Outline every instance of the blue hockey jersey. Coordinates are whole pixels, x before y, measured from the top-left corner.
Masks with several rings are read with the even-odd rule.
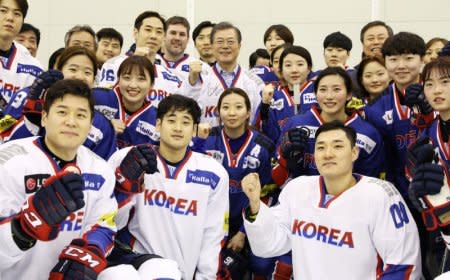
[[[274,83],[278,83],[279,81],[278,77],[276,76],[275,72],[273,72],[272,68],[269,67],[264,65],[255,65],[254,67],[249,70],[251,72],[258,76],[261,80],[263,80],[265,84]]]
[[[143,107],[131,115],[128,115],[125,109],[119,87],[115,86],[112,90],[98,89],[94,89],[93,92],[95,100],[95,109],[105,115],[109,120],[118,119],[122,121],[126,126],[126,127],[123,133],[117,135],[117,144],[119,148],[145,143],[158,144],[159,142],[159,134],[156,130],[155,126],[156,122],[156,108],[150,103],[145,103]]]
[[[405,198],[407,197],[407,190],[409,186],[409,182],[405,176],[405,167],[407,147],[418,137],[419,129],[411,123],[411,119],[413,112],[405,105],[401,104],[400,93],[396,88],[393,82],[380,97],[377,101],[364,107],[365,119],[374,126],[375,126],[382,135],[384,140],[386,152],[387,162],[388,163],[386,177],[389,181],[393,182]]]
[[[261,129],[262,132],[275,142],[277,142],[280,136],[280,130],[289,118],[295,115],[295,102],[289,91],[288,87],[284,87],[278,86],[275,91],[269,108],[269,115],[267,120],[261,120],[260,114],[261,104],[259,105],[258,110],[257,117],[255,120],[255,126]],[[300,114],[304,113],[311,109],[311,107],[317,104],[316,96],[314,90],[314,81],[307,81],[300,89],[300,103],[297,107],[297,113]]]
[[[260,180],[262,186],[271,182],[271,158],[273,154],[274,146],[270,139],[256,131],[246,130],[243,143],[237,152],[233,153],[230,143],[230,139],[225,133],[222,127],[218,126],[213,128],[206,140],[195,139],[195,150],[206,153],[210,155],[225,167],[229,175],[230,209],[230,233],[234,232],[241,227],[243,222],[241,214],[242,210],[248,206],[248,199],[241,187],[241,181],[247,174],[255,172],[259,174]]]
[[[344,124],[354,129],[357,134],[357,141],[356,145],[360,148],[358,159],[354,162],[354,172],[357,173],[368,176],[377,177],[382,177],[385,170],[385,160],[384,147],[381,135],[372,125],[364,121],[359,115],[354,112],[345,122]],[[308,128],[310,132],[309,139],[309,145],[305,152],[304,161],[304,168],[307,175],[318,175],[318,171],[315,164],[314,158],[315,136],[316,131],[324,122],[317,107],[313,107],[312,109],[304,114],[294,116],[288,120],[282,130],[282,134],[294,127],[304,127]]]

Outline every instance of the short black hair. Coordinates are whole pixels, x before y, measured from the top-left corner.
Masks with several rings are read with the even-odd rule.
[[[395,55],[409,54],[413,54],[418,55],[422,57],[426,54],[426,46],[423,38],[416,34],[409,32],[400,32],[390,37],[385,41],[383,45],[382,50],[383,57]]]
[[[323,42],[323,48],[325,49],[329,47],[341,48],[346,50],[347,52],[351,51],[352,47],[352,42],[350,38],[344,34],[338,31],[327,35]]]
[[[285,43],[292,44],[294,43],[294,37],[290,29],[286,26],[282,24],[277,24],[275,25],[271,25],[265,32],[263,38],[264,44],[265,44],[268,38],[273,31],[282,39],[283,39]]]
[[[67,95],[72,95],[84,98],[88,100],[90,113],[91,113],[91,120],[93,119],[94,113],[94,107],[95,101],[90,88],[87,84],[79,80],[67,79],[56,81],[50,88],[49,88],[45,96],[43,110],[48,113],[55,100],[60,99]]]
[[[352,127],[346,126],[345,125],[345,124],[338,120],[333,120],[335,121],[328,122],[321,125],[317,130],[315,134],[315,139],[317,140],[319,135],[324,132],[335,130],[342,130],[346,135],[350,142],[352,148],[356,145],[357,135],[355,131]]]
[[[166,24],[165,20],[158,12],[152,11],[146,11],[137,16],[139,17],[137,17],[135,20],[134,27],[135,28],[139,30],[142,24],[144,19],[153,17],[157,18],[161,21],[163,25],[163,29],[166,30]]]
[[[113,28],[102,28],[96,33],[96,37],[98,42],[102,39],[104,38],[109,39],[115,39],[119,41],[120,47],[121,49],[123,45],[123,38],[122,34],[115,29]]]
[[[201,115],[201,110],[198,104],[194,99],[181,95],[177,94],[173,94],[165,98],[158,104],[157,113],[157,119],[162,120],[167,113],[174,111],[182,111],[186,110],[191,116],[193,120],[194,124],[199,124]]]
[[[57,61],[61,54],[64,50],[66,48],[62,47],[53,52],[49,58],[48,65],[48,69],[55,69],[56,67]]]
[[[308,65],[308,67],[311,71],[313,65],[311,56],[309,52],[306,48],[299,46],[287,46],[283,51],[280,57],[279,66],[280,71],[282,74],[283,70],[283,62],[285,58],[288,54],[294,54],[304,58]]]
[[[380,26],[382,26],[386,28],[388,34],[388,38],[389,37],[393,36],[393,29],[383,21],[375,20],[377,21],[372,21],[363,26],[360,32],[360,39],[361,43],[363,43],[365,32],[369,29],[373,27]]]
[[[258,48],[260,49],[255,50],[249,57],[249,68],[253,68],[256,64],[256,62],[258,58],[262,58],[270,60],[270,56],[266,49]]]
[[[320,81],[325,77],[331,75],[336,75],[341,77],[344,81],[345,86],[347,91],[347,94],[351,94],[353,88],[352,84],[352,80],[348,73],[343,69],[340,67],[328,67],[321,71],[314,82],[314,88],[316,95],[318,90]]]
[[[192,33],[192,38],[194,42],[204,28],[212,27],[212,28],[217,24],[210,22],[212,21],[203,21],[195,27]]]
[[[216,32],[224,30],[232,29],[235,30],[237,37],[238,43],[241,43],[242,39],[242,35],[240,30],[235,26],[232,24],[228,22],[221,22],[217,24],[213,27],[210,37],[211,41],[212,44],[214,41],[214,37]]]
[[[38,47],[39,46],[41,33],[40,34],[40,30],[34,26],[28,23],[23,23],[23,24],[19,33],[19,34],[25,32],[30,31],[34,33],[36,37],[36,41]]]
[[[14,0],[23,16],[23,18],[24,20],[27,14],[28,8],[29,8],[27,0]],[[1,2],[1,0],[0,0],[0,4]]]
[[[189,22],[185,17],[177,16],[173,16],[166,20],[166,24],[165,31],[166,33],[168,28],[170,25],[175,25],[179,24],[184,26],[187,30],[187,35],[189,38],[190,30],[190,26]]]

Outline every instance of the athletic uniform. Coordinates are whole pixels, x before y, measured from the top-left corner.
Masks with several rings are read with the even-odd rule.
[[[354,175],[357,180],[356,184],[339,195],[331,197],[327,194],[323,178],[319,176],[302,176],[290,181],[281,192],[278,206],[269,208],[262,203],[255,221],[250,223],[246,218],[244,223],[253,252],[260,257],[269,257],[283,254],[292,249],[292,255],[295,279],[421,279],[421,268],[419,238],[416,225],[404,201],[391,183],[374,178]]]
[[[357,138],[356,145],[360,148],[358,158],[354,164],[354,173],[381,178],[385,169],[385,157],[382,138],[378,131],[369,123],[365,122],[358,114],[354,113],[344,122],[345,125],[354,129],[357,134]],[[282,135],[291,128],[304,126],[309,129],[310,133],[309,137],[308,146],[305,152],[303,167],[306,173],[302,175],[318,175],[318,171],[314,159],[315,135],[318,128],[324,123],[317,108],[313,107],[312,109],[304,114],[294,116],[288,120],[282,130]]]
[[[238,64],[232,72],[224,72],[216,62],[208,71],[207,75],[201,75],[201,79],[197,84],[201,83],[201,88],[199,91],[191,92],[189,96],[196,100],[202,109],[202,113],[201,122],[208,122],[213,127],[218,125],[218,115],[217,104],[219,97],[223,91],[231,87],[235,87],[243,89],[248,95],[252,108],[251,117],[251,122],[253,122],[256,112],[256,110],[261,101],[260,93],[264,87],[264,83],[255,75],[243,69]]]
[[[258,76],[265,84],[270,84],[268,83],[274,84],[278,84],[279,82],[279,80],[272,68],[269,67],[264,65],[256,65],[248,71]]]
[[[189,95],[193,88],[189,86],[189,83],[183,83],[181,78],[180,78],[164,66],[154,63],[155,80],[147,99],[156,107],[162,99],[170,95],[174,94]],[[102,67],[102,74],[99,83],[95,84],[95,87],[106,88],[110,89],[114,87],[118,80],[117,73],[120,65],[129,55],[124,54],[110,59],[105,62]]]
[[[419,131],[417,127],[412,124],[411,119],[412,111],[407,106],[402,104],[405,96],[396,88],[395,83],[391,83],[390,85],[377,101],[364,107],[365,119],[375,127],[382,134],[386,150],[388,167],[386,169],[386,178],[396,186],[402,194],[404,198],[408,197],[407,191],[409,186],[409,182],[405,176],[405,164],[407,147],[417,139]]]
[[[11,220],[20,212],[24,202],[40,188],[46,178],[54,175],[61,170],[58,163],[46,150],[42,143],[44,138],[35,137],[9,142],[0,146],[0,168],[2,176],[0,178],[0,214],[1,218],[0,227],[0,278],[5,280],[28,279],[48,279],[51,270],[58,262],[58,257],[63,248],[76,238],[84,238],[91,244],[100,248],[103,253],[107,254],[111,248],[116,228],[114,221],[114,217],[117,211],[117,204],[112,194],[115,184],[115,177],[113,172],[106,162],[84,147],[80,147],[77,152],[75,164],[79,167],[85,184],[83,192],[84,196],[85,206],[69,215],[65,221],[61,223],[61,231],[56,239],[45,242],[39,241],[29,250],[23,251],[16,245],[11,233]]]
[[[316,96],[314,90],[314,81],[307,81],[300,89],[300,102],[297,106],[297,113],[295,110],[295,103],[292,90],[290,92],[288,87],[284,87],[278,86],[275,91],[269,107],[267,119],[263,119],[261,115],[262,103],[260,104],[255,122],[255,126],[261,129],[263,133],[276,142],[278,142],[281,127],[285,124],[288,119],[296,114],[303,114],[312,108],[312,106],[317,105]]]
[[[171,71],[184,82],[188,83],[189,75],[189,64],[194,61],[202,61],[185,53],[179,60],[175,61],[169,61],[164,58],[164,56],[161,56],[161,65],[162,65]],[[202,73],[206,74],[207,73],[210,66],[207,64],[202,62]]]
[[[91,150],[106,161],[117,149],[114,130],[109,120],[104,117],[101,113],[94,111],[93,122],[87,137],[83,145]],[[4,143],[10,141],[44,134],[44,130],[27,119],[22,115],[15,124],[7,130],[1,133],[0,134],[0,143]]]
[[[245,232],[241,213],[248,205],[248,199],[242,190],[241,185],[241,180],[250,173],[256,172],[259,176],[262,186],[272,183],[271,172],[271,160],[274,150],[274,144],[270,139],[256,131],[247,129],[243,135],[235,139],[230,139],[225,133],[222,127],[214,127],[211,131],[207,139],[195,139],[197,149],[210,155],[225,167],[229,175],[230,190],[229,198],[230,202],[229,233],[231,239],[238,231]],[[269,263],[267,268],[267,261],[262,260],[251,255],[250,262],[253,272],[259,275],[268,275],[273,268],[273,263]]]
[[[219,254],[223,240],[227,231],[225,220],[228,215],[229,202],[228,197],[228,175],[223,167],[209,156],[201,154],[189,150],[183,160],[175,166],[170,165],[158,154],[158,172],[144,177],[145,191],[130,197],[119,193],[115,193],[119,203],[119,212],[117,220],[118,228],[126,227],[118,233],[117,239],[130,246],[136,253],[152,253],[174,260],[179,264],[183,279],[194,279],[195,272],[195,279],[215,279],[219,266]],[[111,157],[109,161],[113,168],[117,167],[131,147],[120,150]]]
[[[121,120],[126,126],[123,132],[116,136],[118,148],[121,148],[133,145],[148,143],[155,144],[159,144],[159,133],[157,132],[155,127],[157,110],[150,102],[144,103],[143,107],[131,114],[127,113],[123,104],[119,86],[115,86],[112,90],[94,89],[93,93],[95,100],[95,109],[105,115],[109,120],[116,119]]]
[[[21,89],[31,85],[36,77],[43,71],[42,67],[39,61],[31,55],[27,49],[20,44],[13,43],[8,52],[0,56],[0,108],[3,109],[12,97],[14,93]]]

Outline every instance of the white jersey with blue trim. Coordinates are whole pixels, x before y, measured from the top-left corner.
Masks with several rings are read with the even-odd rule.
[[[250,100],[252,112],[251,113],[250,120],[252,124],[255,117],[257,109],[261,101],[261,97],[260,93],[264,87],[264,82],[256,75],[247,70],[243,69],[238,65],[234,74],[234,77],[230,85],[227,85],[218,70],[217,63],[208,69],[206,73],[201,75],[201,80],[197,83],[201,83],[201,89],[190,94],[196,100],[200,106],[202,110],[201,122],[206,122],[210,123],[212,127],[219,125],[218,116],[217,104],[219,97],[227,88],[234,87],[243,89],[247,93]]]
[[[356,279],[360,280],[379,279],[405,279],[421,279],[421,266],[420,243],[416,224],[401,195],[391,183],[370,177],[354,175],[358,180],[356,184],[339,195],[327,199],[326,187],[321,176],[304,176],[291,180],[281,192],[278,206],[269,208],[262,203],[255,221],[251,222],[245,219],[244,225],[254,254],[261,257],[269,257],[281,255],[292,249],[292,256],[295,279]]]
[[[154,62],[155,81],[153,86],[148,95],[148,100],[152,102],[153,105],[157,107],[160,101],[169,95],[176,94],[186,95],[192,87],[186,88],[189,83],[183,83],[182,79],[165,67]],[[102,67],[100,81],[95,87],[107,88],[112,89],[118,81],[117,72],[121,64],[128,56],[124,54],[110,59],[105,62]]]
[[[58,237],[54,240],[45,242],[39,241],[29,250],[23,251],[16,245],[11,233],[11,221],[21,209],[25,201],[32,195],[41,188],[47,178],[56,174],[60,169],[56,163],[44,150],[41,144],[42,138],[36,137],[32,137],[4,143],[0,147],[0,204],[0,279],[9,280],[26,279],[47,280],[52,269],[58,262],[58,257],[62,250],[75,238],[85,238],[89,243],[98,246],[105,254],[110,251],[116,229],[114,218],[117,212],[117,203],[112,194],[115,184],[115,177],[113,171],[104,160],[82,145],[78,150],[76,158],[76,164],[79,168],[85,184],[83,192],[84,196],[85,206],[77,211],[72,213],[62,223]]]
[[[184,82],[188,82],[189,76],[189,64],[194,61],[197,61],[202,63],[202,74],[206,74],[208,71],[210,67],[208,64],[203,62],[197,58],[193,57],[188,54],[184,54],[181,58],[176,61],[170,61],[166,60],[162,55],[161,58],[161,65],[165,66],[166,68],[171,70],[174,74],[181,78]]]
[[[30,86],[38,75],[43,71],[42,67],[39,61],[31,55],[27,49],[20,44],[13,42],[11,47],[9,57],[0,57],[0,107],[3,108],[9,101],[15,92],[23,88]]]
[[[178,263],[184,279],[198,279],[215,279],[219,266],[219,256],[222,244],[228,230],[226,220],[228,216],[229,202],[228,196],[229,190],[229,179],[225,168],[209,156],[194,152],[188,151],[184,159],[176,168],[166,164],[165,160],[158,154],[158,172],[150,175],[146,174],[144,180],[145,188],[143,192],[122,200],[118,197],[119,207],[119,213],[117,219],[118,229],[127,226],[126,231],[122,230],[117,237],[120,241],[129,245],[138,253],[153,253],[174,260]],[[117,167],[131,148],[127,147],[117,152],[110,158],[109,162],[113,168]],[[130,217],[130,209],[133,213]]]

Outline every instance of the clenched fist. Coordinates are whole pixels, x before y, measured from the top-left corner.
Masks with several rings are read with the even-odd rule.
[[[252,214],[255,214],[259,212],[260,204],[260,200],[261,188],[259,176],[257,173],[250,173],[243,178],[241,182],[241,186],[244,192],[248,198],[249,199],[250,209]]]
[[[197,82],[200,76],[202,69],[202,62],[198,60],[197,60],[189,63],[189,82],[191,85],[195,85]]]
[[[262,103],[266,104],[270,104],[274,94],[274,86],[272,84],[268,84],[263,88],[262,93]]]

